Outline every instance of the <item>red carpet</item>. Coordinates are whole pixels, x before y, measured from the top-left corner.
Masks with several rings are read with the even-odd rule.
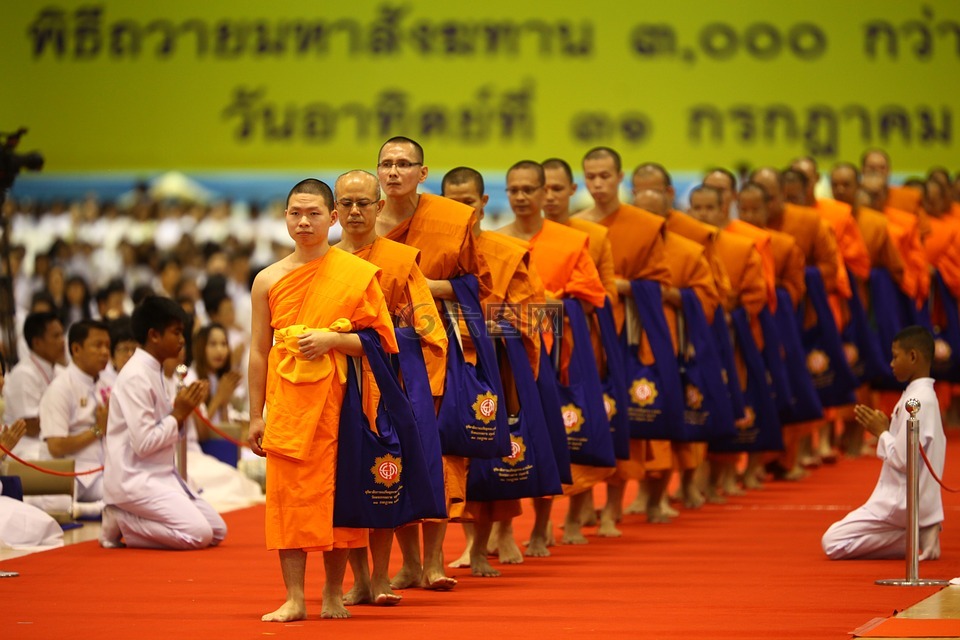
[[[309,620],[288,626],[259,623],[259,615],[281,604],[283,592],[276,555],[264,549],[261,507],[226,515],[231,530],[223,547],[194,553],[101,549],[91,542],[0,563],[2,569],[20,571],[20,578],[0,580],[0,638],[248,638],[265,636],[360,638],[421,639],[431,633],[490,638],[581,637],[585,634],[637,638],[840,638],[874,618],[889,616],[936,592],[934,588],[875,587],[874,579],[904,577],[903,561],[827,562],[819,547],[819,537],[826,527],[869,496],[879,468],[878,460],[858,459],[823,468],[801,483],[777,483],[726,504],[685,512],[671,525],[647,525],[641,516],[627,516],[622,525],[623,539],[591,539],[590,545],[553,547],[553,557],[504,567],[501,579],[472,578],[467,570],[450,570],[461,582],[452,593],[406,590],[402,604],[393,608],[355,607],[351,621],[319,621],[322,560],[314,555],[308,565]],[[921,564],[921,577],[951,578],[960,575],[960,537],[951,524],[960,521],[960,497],[945,493],[947,523],[942,542],[944,560]],[[960,487],[960,441],[952,437],[945,482]],[[448,560],[461,551],[462,535],[455,525],[448,536]],[[518,537],[529,531],[530,515],[517,522]]]

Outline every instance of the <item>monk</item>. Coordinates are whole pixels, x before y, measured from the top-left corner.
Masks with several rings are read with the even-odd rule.
[[[345,618],[350,616],[343,603],[342,584],[349,548],[363,548],[367,543],[365,530],[333,528],[333,519],[339,416],[344,394],[346,358],[364,353],[356,330],[375,328],[387,352],[398,352],[393,326],[377,278],[377,267],[328,244],[328,230],[337,219],[332,192],[326,184],[309,178],[295,185],[288,196],[285,214],[288,233],[295,242],[294,252],[258,273],[252,287],[252,331],[248,377],[251,412],[249,443],[254,453],[267,457],[266,538],[268,547],[278,549],[287,600],[278,609],[263,616],[263,621],[288,622],[306,618],[304,583],[307,551],[323,551],[326,579],[323,591],[322,618]],[[268,410],[267,424],[262,417],[265,404]]]
[[[702,306],[705,317],[712,319],[721,303],[713,276],[702,245],[666,229],[664,246],[671,275],[670,286],[678,292],[664,297],[670,309],[665,308],[670,329],[678,352],[687,339],[681,334],[678,320],[680,310],[679,289],[688,288],[694,291]],[[706,500],[696,483],[696,472],[706,459],[707,442],[673,442],[672,446],[675,460],[681,476],[681,487],[686,507],[699,508]],[[662,513],[661,505],[671,474],[666,473],[656,481],[647,484],[648,497],[647,514],[649,522],[668,522],[669,518]],[[644,190],[634,194],[634,204],[667,220],[672,215],[669,201],[663,192],[652,190]]]
[[[573,216],[570,203],[579,186],[574,181],[571,167],[565,160],[558,158],[549,158],[542,163],[546,178],[543,212],[546,219],[587,233],[589,237],[589,251],[611,302],[618,298],[612,248],[607,228],[600,224]],[[593,491],[586,492],[580,524],[591,526],[596,524],[597,518],[593,500]],[[599,362],[602,358],[599,343],[598,327],[591,325]],[[567,542],[574,541],[580,545],[588,540],[581,535],[569,533],[565,538]]]
[[[720,190],[703,184],[691,191],[689,215],[703,223],[714,226],[719,230],[716,239],[718,254],[730,279],[730,288],[726,299],[720,300],[727,314],[739,307],[743,307],[750,322],[752,336],[759,349],[763,347],[763,338],[758,319],[759,314],[768,303],[768,294],[766,280],[763,274],[763,263],[753,239],[726,230],[731,221]],[[726,448],[722,451],[712,448],[707,452],[710,463],[710,480],[707,486],[706,500],[715,503],[724,503],[721,492],[732,496],[742,492],[736,484],[736,467],[740,455]],[[736,349],[738,374],[742,389],[746,390],[748,379],[742,357]],[[742,430],[752,427],[752,416],[748,416],[737,424]],[[779,425],[762,425],[767,428]]]
[[[481,300],[488,295],[491,287],[489,271],[476,249],[473,229],[476,222],[473,211],[464,205],[442,197],[419,193],[418,188],[427,178],[428,172],[422,146],[405,136],[388,139],[381,147],[378,158],[378,176],[386,201],[375,226],[379,235],[421,250],[420,266],[435,300],[450,300],[455,297],[449,279],[473,273],[479,280]],[[424,541],[423,558],[421,562],[418,526],[403,527],[396,532],[403,557],[403,566],[391,582],[393,588],[421,587],[437,590],[452,589],[457,581],[445,575],[442,546],[447,522],[423,522]],[[458,456],[444,456],[444,474],[448,505],[448,516],[453,519],[461,517],[466,496],[466,459]]]
[[[620,201],[619,188],[623,178],[622,163],[619,153],[608,147],[596,147],[586,153],[582,164],[586,186],[594,202],[593,206],[578,213],[575,217],[601,224],[608,228],[613,254],[618,296],[613,305],[616,324],[619,330],[625,330],[626,305],[631,304],[631,281],[640,279],[658,282],[664,290],[669,287],[670,272],[665,260],[662,231],[664,224],[663,219],[651,213]],[[631,439],[631,459],[626,462],[618,461],[618,471],[607,482],[607,502],[602,512],[598,536],[618,537],[622,534],[615,526],[621,516],[625,482],[630,479],[641,480],[647,471],[660,475],[672,469],[672,452],[667,442],[648,446],[645,440]],[[639,355],[644,362],[653,362],[652,351],[647,340],[643,337]]]
[[[478,171],[468,167],[456,167],[443,176],[442,195],[473,208],[476,221],[473,229],[477,250],[490,270],[492,287],[489,295],[481,301],[487,321],[506,320],[519,332],[535,376],[539,366],[540,338],[532,321],[531,306],[545,301],[542,284],[532,267],[529,251],[504,235],[480,229],[489,197],[485,192],[483,177]],[[496,527],[496,548],[502,564],[519,564],[524,560],[513,536],[512,519],[521,513],[520,500],[498,500],[494,501],[467,501],[465,512],[472,522],[463,522],[466,540],[466,548],[460,558],[450,563],[451,567],[470,567],[472,575],[483,577],[497,577],[501,572],[492,567],[487,558],[490,537]],[[519,402],[509,376],[503,376],[508,414],[515,415],[519,412]],[[531,539],[526,555],[549,555],[545,539]]]
[[[886,198],[883,204],[883,208],[889,207],[912,214],[917,214],[921,205],[922,195],[913,190],[902,187],[890,186],[891,164],[889,155],[881,149],[873,148],[865,151],[861,157],[861,168],[863,176],[871,175],[880,177],[885,187]]]
[[[782,173],[771,167],[765,167],[755,170],[750,176],[750,181],[759,185],[767,192],[768,228],[791,235],[803,253],[808,267],[818,267],[828,296],[838,291],[838,277],[840,262],[838,255],[836,237],[830,224],[820,218],[816,211],[786,201],[788,193],[795,201],[803,201],[806,193],[806,175],[790,169]],[[812,435],[824,427],[824,421],[818,420],[805,423],[792,424],[788,433],[792,434],[785,441],[784,454],[776,471],[790,479],[797,479],[806,475],[804,465],[815,466],[821,464],[821,459],[813,453]],[[804,319],[804,330],[820,321],[811,310]]]
[[[787,291],[791,304],[791,311],[794,315],[806,293],[805,270],[805,258],[792,236],[767,228],[769,216],[767,206],[770,199],[766,191],[760,186],[754,183],[746,183],[738,194],[738,209],[740,220],[731,222],[727,229],[747,237],[757,238],[756,232],[763,232],[769,239],[768,247],[774,262],[774,269],[773,277],[776,287]],[[751,453],[749,457],[748,467],[744,474],[744,487],[749,488],[759,488],[766,473],[760,462],[773,462],[769,457]],[[785,441],[789,441],[791,418],[784,415],[782,423]],[[806,370],[805,361],[785,361],[786,367]]]
[[[516,220],[498,230],[502,234],[529,244],[533,264],[544,286],[548,301],[569,297],[579,299],[588,313],[595,307],[602,307],[606,299],[606,291],[589,251],[590,236],[585,232],[545,219],[542,213],[547,195],[545,171],[540,164],[527,160],[514,164],[507,172],[507,194]],[[571,497],[562,540],[563,544],[585,544],[586,540],[581,531],[581,515],[587,499],[595,485],[613,473],[613,467],[589,467],[575,463],[570,467],[574,483],[564,487],[564,494]],[[564,331],[560,352],[560,376],[564,377],[573,349],[591,349],[593,345],[579,345],[569,339],[569,331]],[[548,521],[552,502],[548,500],[538,500],[535,504],[540,522]]]
[[[377,177],[367,171],[356,170],[340,175],[335,184],[335,209],[342,226],[342,236],[337,248],[362,258],[380,269],[378,279],[391,317],[396,327],[411,326],[417,328],[422,348],[434,366],[427,372],[434,398],[442,395],[445,369],[442,365],[445,361],[448,339],[434,300],[418,264],[420,253],[418,249],[376,236],[376,219],[384,205]],[[391,589],[388,571],[393,538],[393,529],[371,529],[369,534],[370,552],[373,558],[371,575],[366,549],[351,549],[349,559],[355,578],[353,588],[344,597],[345,605],[362,604],[390,605],[398,602],[402,598]],[[380,394],[369,368],[364,370],[364,408],[371,425],[375,423]]]

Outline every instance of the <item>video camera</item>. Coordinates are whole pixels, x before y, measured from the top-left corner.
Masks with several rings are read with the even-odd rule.
[[[21,170],[38,171],[43,167],[44,159],[42,155],[35,151],[22,154],[14,153],[21,137],[27,133],[27,129],[21,128],[13,133],[6,133],[0,132],[0,192],[12,187],[14,180]]]

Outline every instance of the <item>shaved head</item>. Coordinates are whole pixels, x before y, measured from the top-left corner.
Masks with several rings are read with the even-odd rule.
[[[645,189],[636,193],[634,197],[634,205],[662,217],[668,217],[672,203],[668,199],[666,195],[661,191],[650,189]]]

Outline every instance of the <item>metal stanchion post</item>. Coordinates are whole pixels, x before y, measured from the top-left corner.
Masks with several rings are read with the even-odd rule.
[[[185,483],[187,480],[187,429],[185,427],[180,435],[177,451],[176,460],[178,473]],[[186,365],[180,363],[175,370],[175,374],[177,377],[177,393],[184,387],[184,380],[188,370]]]
[[[919,429],[919,420],[917,416],[921,406],[917,399],[910,399],[904,404],[910,416],[907,421],[907,494],[906,501],[908,520],[906,535],[906,578],[877,580],[876,584],[884,586],[945,586],[949,584],[948,580],[919,579]]]

